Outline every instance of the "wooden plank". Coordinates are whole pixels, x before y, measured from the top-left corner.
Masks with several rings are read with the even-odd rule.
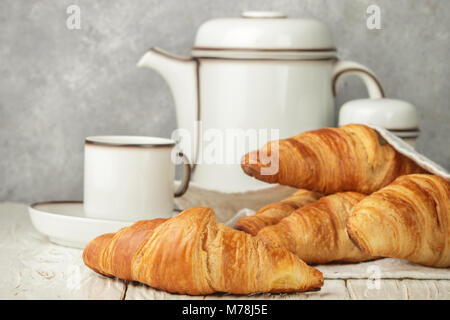
[[[388,279],[381,280],[378,288],[367,283],[375,284],[364,279],[341,280],[337,279],[326,279],[322,291],[292,294],[280,294],[274,295],[264,294],[245,296],[225,295],[192,296],[172,294],[143,285],[132,283],[127,286],[124,281],[106,278],[95,273],[89,269],[82,263],[81,250],[54,245],[32,227],[29,219],[26,205],[14,203],[0,203],[0,299],[155,299],[236,299],[240,300],[251,299],[406,299],[450,299],[450,280],[422,280],[406,279],[402,280]]]
[[[364,279],[356,279],[354,280],[347,280],[346,282],[348,291],[351,299],[369,299],[373,300],[388,299],[406,299],[406,292],[402,286],[400,285],[398,280],[380,280],[376,283],[370,280]]]
[[[304,300],[302,299],[313,300],[323,299],[325,300],[329,299],[340,300],[349,299],[350,297],[347,290],[344,280],[328,280],[326,279],[323,286],[320,291],[302,293],[292,294],[288,295],[288,299]]]
[[[349,297],[344,280],[327,280],[320,291],[313,292],[286,294],[266,294],[244,295],[234,295],[226,294],[220,295],[216,294],[203,296],[194,296],[171,294],[144,285],[132,283],[128,286],[125,299],[130,300],[154,300],[167,299],[171,300],[182,299],[222,300],[232,300],[263,299],[304,300],[305,299],[348,299]]]
[[[27,206],[22,204],[6,203],[0,205],[0,299],[121,299],[124,295],[126,286],[123,281],[106,278],[96,274],[85,266],[81,258],[82,251],[78,249],[68,248],[52,244],[43,236],[34,230],[30,222],[27,211]]]
[[[441,300],[450,300],[450,280],[424,280],[408,279],[400,281],[406,290],[407,298],[413,300],[422,300],[426,299]]]
[[[374,285],[373,281],[368,282],[367,280],[358,279],[356,280],[347,280],[347,286],[351,299],[390,299],[388,300],[399,299],[405,300],[410,299],[450,299],[450,280],[415,280],[411,279],[397,280],[379,280],[379,286]]]

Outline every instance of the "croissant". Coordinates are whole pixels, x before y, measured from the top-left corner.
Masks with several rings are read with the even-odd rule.
[[[86,265],[93,270],[106,276],[141,282],[153,287],[174,293],[197,295],[218,292],[225,292],[237,294],[246,294],[260,292],[296,292],[319,289],[323,284],[323,277],[321,272],[307,265],[298,257],[284,249],[267,247],[263,242],[245,233],[216,222],[214,212],[207,207],[195,207],[178,214],[175,218],[140,221],[113,234],[101,235],[89,243],[84,250],[83,259]]]
[[[289,216],[283,219],[277,224],[263,228],[256,236],[270,246],[284,248],[294,253],[304,261],[309,264],[316,264],[334,262],[357,262],[374,259],[371,255],[361,252],[351,241],[346,232],[346,221],[352,209],[359,201],[365,197],[362,193],[351,192],[338,193],[324,197],[291,213]]]
[[[352,191],[369,194],[387,185],[400,175],[425,172],[417,165],[413,161],[399,153],[382,139],[375,130],[363,125],[350,124],[339,128],[327,128],[306,132],[287,139],[270,142],[260,149],[247,154],[242,158],[241,167],[245,173],[262,181],[311,190],[327,194],[346,191]]]
[[[449,182],[440,177],[426,174],[414,174],[397,178],[393,183],[362,200],[354,209],[347,223],[347,231],[353,242],[366,253],[374,255],[404,259],[423,265],[437,267],[450,267],[450,191]]]
[[[243,231],[254,236],[263,228],[277,223],[297,209],[302,207],[319,199],[322,195],[316,192],[309,191],[304,189],[300,189],[290,196],[278,202],[269,204],[263,207],[252,216],[243,217],[237,221],[234,227],[235,229]]]

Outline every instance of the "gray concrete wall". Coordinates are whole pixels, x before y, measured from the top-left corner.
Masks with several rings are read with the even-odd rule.
[[[389,97],[406,99],[419,107],[422,134],[418,142],[418,150],[450,170],[450,88],[449,84],[450,74],[449,60],[450,0],[398,0],[342,0],[264,1],[210,0],[96,1],[58,0],[48,1],[2,0],[0,4],[0,200],[32,201],[58,199],[82,199],[83,139],[87,135],[110,134],[133,134],[169,137],[176,124],[173,102],[167,85],[154,71],[135,68],[135,62],[148,47],[157,45],[177,54],[188,55],[198,26],[210,17],[237,16],[242,10],[254,9],[279,10],[295,17],[315,17],[331,24],[341,58],[355,60],[369,66],[377,73]],[[364,87],[355,79],[350,79],[341,87],[336,105],[366,95]],[[381,6],[382,29],[371,31],[366,28],[366,7],[372,3]],[[67,30],[66,25],[66,7],[75,3],[81,7],[81,30]]]

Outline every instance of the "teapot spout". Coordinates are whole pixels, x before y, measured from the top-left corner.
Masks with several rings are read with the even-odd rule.
[[[142,56],[137,65],[139,67],[147,67],[156,70],[167,82],[173,95],[176,111],[177,124],[179,129],[188,130],[183,133],[180,146],[184,153],[191,161],[195,161],[196,149],[195,127],[199,116],[198,103],[199,95],[197,73],[197,61],[192,58],[186,58],[173,55],[166,52],[158,48],[153,47]],[[190,134],[189,140],[185,135]]]

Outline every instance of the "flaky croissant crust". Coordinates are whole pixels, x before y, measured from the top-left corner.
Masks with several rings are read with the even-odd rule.
[[[397,178],[393,183],[365,198],[355,207],[347,223],[347,228],[349,235],[355,244],[365,252],[374,255],[404,259],[420,264],[437,267],[450,267],[450,191],[449,182],[443,178],[437,176],[425,174],[413,174]]]
[[[316,264],[334,262],[359,262],[374,259],[371,255],[363,252],[354,245],[349,238],[346,231],[346,223],[352,209],[355,205],[366,196],[355,192],[343,192],[323,197],[317,201],[298,209],[282,220],[277,224],[263,228],[256,236],[269,245],[277,247],[285,248],[297,255],[304,261],[309,264]]]
[[[306,189],[328,194],[345,191],[354,191],[369,194],[387,185],[399,176],[412,173],[421,173],[425,171],[408,158],[399,153],[382,139],[375,130],[363,125],[351,124],[337,128],[324,128],[302,133],[291,138],[268,143],[259,150],[253,151],[245,155],[242,160],[241,167],[245,173],[262,181]],[[263,174],[263,169],[278,168],[277,172],[273,174]]]
[[[235,229],[243,231],[254,236],[263,228],[267,226],[276,224],[296,210],[319,199],[322,195],[319,193],[303,189],[298,190],[292,195],[278,202],[269,204],[260,209],[252,216],[243,217],[237,221],[234,227]]]
[[[296,292],[319,289],[323,284],[323,277],[320,271],[308,266],[296,256],[286,250],[268,247],[262,242],[243,232],[235,230],[215,221],[215,215],[211,209],[203,207],[197,207],[184,211],[172,219],[160,219],[138,222],[113,234],[102,235],[88,244],[83,253],[83,260],[88,267],[101,274],[144,283],[150,286],[170,292],[196,295],[217,292],[225,292],[239,294],[246,294],[260,292]]]

